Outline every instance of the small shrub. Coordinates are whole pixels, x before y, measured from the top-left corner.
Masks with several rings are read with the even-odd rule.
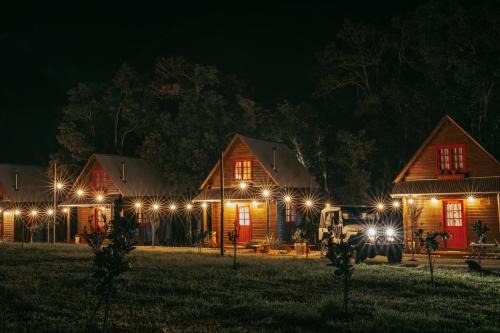
[[[354,269],[353,265],[355,252],[355,247],[345,241],[345,234],[340,234],[340,243],[335,244],[329,239],[328,249],[327,257],[331,262],[330,266],[334,266],[336,268],[334,274],[338,277],[342,278],[343,284],[343,309],[344,313],[348,313],[348,303],[350,282]]]
[[[439,248],[439,242],[438,238],[445,240],[449,239],[449,234],[446,232],[435,232],[437,231],[428,232],[424,235],[423,229],[418,229],[416,233],[416,238],[419,240],[420,246],[426,248],[426,253],[428,257],[428,263],[431,276],[431,283],[434,284],[434,278],[433,274],[434,270],[434,259],[431,253]]]

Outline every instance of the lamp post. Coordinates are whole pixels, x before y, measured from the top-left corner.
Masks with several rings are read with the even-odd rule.
[[[224,163],[223,159],[224,157],[224,153],[222,150],[221,154],[220,165],[220,206],[221,204],[220,213],[220,237],[219,235],[220,241],[220,255],[224,257],[224,170],[223,172],[224,167]]]
[[[269,202],[269,198],[271,194],[269,189],[264,189],[262,192],[262,196],[264,197],[266,205],[266,225],[267,235],[269,238],[270,232],[270,215]]]

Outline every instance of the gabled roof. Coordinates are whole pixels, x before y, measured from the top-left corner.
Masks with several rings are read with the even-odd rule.
[[[50,181],[47,172],[47,168],[39,166],[8,164],[0,164],[0,191],[3,195],[2,201],[17,203],[35,203],[48,202],[51,200]],[[18,190],[15,189],[15,183],[16,171],[18,176],[17,178]]]
[[[275,182],[275,185],[291,188],[319,188],[319,186],[313,177],[309,174],[307,170],[298,160],[296,156],[285,144],[275,142],[256,139],[244,136],[240,134],[236,134],[228,145],[224,151],[224,155],[226,155],[239,138],[249,149],[257,159],[271,179]],[[219,167],[220,159],[199,188],[203,189]],[[273,169],[273,148],[276,148],[276,170]]]
[[[440,130],[446,123],[450,123],[465,135],[494,161],[500,166],[500,162],[492,155],[478,142],[474,138],[449,116],[445,115],[439,122],[423,143],[409,161],[403,168],[401,172],[396,177],[393,182],[396,183],[402,180],[408,170],[411,166],[421,154],[434,137],[437,135]]]
[[[95,161],[103,168],[113,183],[124,197],[143,196],[143,197],[154,196],[166,196],[168,193],[167,188],[158,172],[149,163],[142,159],[117,155],[101,154],[93,154],[89,159],[75,182],[76,187],[80,184],[82,176],[91,168]],[[122,161],[125,165],[125,181],[122,180]]]

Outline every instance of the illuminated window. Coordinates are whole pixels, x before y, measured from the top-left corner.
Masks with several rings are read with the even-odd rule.
[[[438,171],[443,171],[447,170],[452,171],[465,171],[466,167],[465,145],[461,144],[454,144],[456,145],[437,146],[437,161]]]
[[[107,185],[108,179],[106,172],[102,169],[94,169],[92,172],[92,186],[93,190],[99,190],[106,189]]]
[[[250,160],[239,160],[233,162],[233,172],[234,180],[241,181],[245,180],[249,182],[252,178],[252,161]]]
[[[454,226],[462,226],[463,222],[463,210],[462,201],[449,201],[445,203],[445,223],[447,227]]]
[[[294,209],[290,206],[292,205],[286,205],[285,211],[286,223],[295,223],[295,214]]]
[[[250,225],[250,207],[248,206],[240,206],[242,207],[238,207],[238,214],[239,222],[240,226],[246,226]]]

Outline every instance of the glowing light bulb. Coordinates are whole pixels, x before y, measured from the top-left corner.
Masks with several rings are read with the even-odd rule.
[[[79,197],[83,197],[85,193],[83,190],[84,189],[79,189],[76,191],[76,195]]]
[[[17,208],[14,212],[15,215],[17,216],[21,214],[21,211],[18,209]]]
[[[38,215],[38,211],[36,210],[32,210],[31,213],[32,216],[35,217]]]
[[[399,208],[400,206],[400,202],[396,200],[392,202],[392,204],[394,208]]]
[[[160,205],[158,203],[154,203],[152,206],[152,209],[156,211],[158,211],[160,209]]]
[[[284,199],[285,203],[290,203],[292,200],[291,196],[289,195],[285,195]]]
[[[438,199],[436,197],[432,197],[431,201],[433,204],[437,204],[438,203]]]
[[[207,206],[208,206],[206,202],[203,202],[201,206],[203,207],[201,208],[207,208]]]
[[[474,203],[476,199],[474,198],[476,197],[470,196],[469,195],[467,199],[469,203]]]
[[[46,213],[48,216],[52,216],[54,212],[52,209],[48,209],[46,212]]]
[[[264,189],[262,192],[263,197],[268,198],[270,195],[270,191],[268,189]]]
[[[177,209],[177,206],[175,204],[171,204],[169,207],[170,210],[173,211]]]
[[[67,213],[68,212],[68,208],[64,207],[62,210],[62,212]],[[103,210],[102,206],[101,209],[102,210]]]
[[[309,199],[305,201],[305,206],[308,207],[312,207],[313,205],[313,204],[312,200]]]
[[[64,186],[65,185],[61,182],[57,182],[56,185],[56,189],[61,190]]]
[[[240,182],[239,184],[239,188],[242,190],[244,190],[248,188],[248,184],[245,182]]]
[[[377,207],[378,210],[383,210],[385,207],[386,206],[382,203],[378,203],[376,207]]]
[[[258,203],[255,199],[254,201],[253,199],[252,204],[254,207],[258,206]]]
[[[408,204],[412,205],[414,203],[414,199],[410,198],[409,200],[408,198]]]
[[[100,194],[99,193],[96,197],[96,201],[98,202],[102,202],[104,200],[104,196]]]
[[[385,235],[389,237],[393,237],[395,235],[395,231],[394,228],[390,227],[385,230]]]

